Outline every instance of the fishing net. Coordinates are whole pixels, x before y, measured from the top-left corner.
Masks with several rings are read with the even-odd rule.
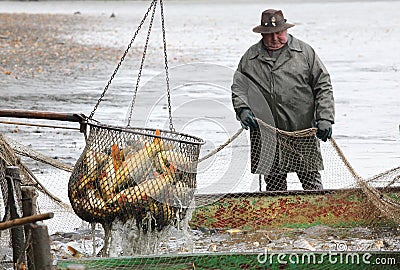
[[[137,32],[125,52],[90,116],[84,123],[89,129],[84,135],[70,130],[57,135],[45,131],[43,138],[37,138],[37,144],[23,141],[36,135],[25,127],[16,132],[5,130],[6,138],[0,137],[0,181],[2,190],[1,209],[5,209],[8,188],[4,181],[6,165],[19,166],[23,185],[34,186],[38,193],[37,212],[54,212],[54,218],[44,221],[50,232],[53,261],[57,269],[67,269],[79,263],[90,269],[240,269],[278,268],[292,264],[321,269],[333,267],[347,269],[357,264],[366,269],[380,262],[392,266],[400,261],[399,255],[392,252],[400,249],[399,221],[400,167],[389,170],[369,179],[364,179],[356,173],[333,138],[323,144],[317,139],[315,129],[292,132],[284,132],[259,121],[260,130],[247,133],[240,130],[219,147],[210,152],[201,152],[202,139],[177,132],[173,129],[168,84],[168,67],[166,63],[166,77],[170,130],[130,127],[130,121],[157,1],[152,1],[138,29],[147,17],[151,16],[149,29],[127,126],[119,127],[94,121],[93,115],[128,52]],[[10,266],[10,235],[8,231],[1,231],[1,256],[4,265]],[[54,157],[53,151],[39,144],[52,144],[59,152],[72,153],[68,156]],[[236,166],[238,162],[232,151],[250,160],[248,167]],[[165,60],[166,56],[164,26],[162,22]],[[325,259],[334,254],[333,261]],[[3,211],[4,220],[10,217]]]
[[[172,222],[178,216],[182,219],[192,199],[196,185],[196,177],[197,161],[202,140],[192,136],[166,131],[138,128],[120,128],[92,123],[90,123],[90,134],[85,149],[75,165],[69,183],[68,192],[71,203],[77,215],[86,221],[110,224],[117,218],[125,221],[134,217],[138,225],[147,230],[146,226],[150,223],[153,229],[160,229]]]
[[[173,126],[172,116],[164,22],[162,1],[160,1],[164,52],[166,87],[170,130],[150,129],[135,127],[131,127],[131,120],[150,36],[158,1],[152,1],[139,26],[118,64],[93,110],[85,123],[89,128],[89,135],[83,152],[75,165],[68,184],[68,195],[72,206],[76,214],[85,221],[92,223],[101,223],[107,236],[103,253],[109,255],[109,239],[113,222],[121,221],[125,223],[133,220],[140,231],[145,234],[149,231],[160,230],[170,225],[176,226],[185,218],[187,210],[192,201],[196,184],[197,165],[200,148],[204,141],[199,138],[185,134],[176,132]],[[104,97],[144,22],[150,15],[149,26],[133,95],[127,123],[125,127],[109,125],[93,120],[94,114]]]
[[[316,136],[316,129],[311,129],[293,132],[279,130],[259,121],[260,129],[249,136],[253,148],[251,152],[251,171],[259,174],[259,193],[197,194],[196,203],[201,206],[196,209],[191,221],[192,226],[217,228],[223,230],[234,228],[244,230],[248,228],[257,229],[267,229],[271,227],[297,227],[321,225],[353,227],[356,223],[357,226],[394,225],[399,223],[399,178],[400,168],[395,168],[368,179],[364,179],[354,170],[333,138],[329,142],[320,144]],[[265,190],[269,191],[271,198],[265,199]]]
[[[181,211],[180,202],[169,198],[154,196],[159,200],[152,200],[153,206],[141,198],[135,197],[138,201],[120,204],[131,214],[122,217],[130,217],[134,213],[139,215],[138,220],[143,220],[140,231],[136,224],[118,216],[121,212],[108,216],[116,219],[106,219],[100,214],[108,214],[104,209],[94,211],[92,198],[88,195],[80,200],[88,204],[84,210],[73,209],[78,213],[82,212],[78,219],[65,195],[61,199],[50,192],[60,191],[60,182],[66,187],[69,177],[78,183],[82,178],[59,169],[61,162],[45,156],[8,138],[8,142],[25,158],[31,156],[35,162],[25,162],[37,170],[49,170],[50,175],[37,173],[37,182],[30,181],[39,189],[38,208],[41,212],[51,210],[55,212],[55,218],[47,222],[52,239],[53,255],[60,269],[65,269],[71,264],[84,264],[90,269],[114,269],[120,267],[182,269],[193,267],[207,269],[217,265],[221,268],[227,267],[240,269],[244,265],[256,267],[281,264],[276,258],[277,254],[297,254],[292,260],[308,258],[316,266],[324,268],[332,264],[323,259],[324,254],[346,251],[359,258],[365,253],[371,253],[370,261],[380,258],[391,262],[400,259],[387,251],[396,251],[399,243],[398,227],[398,191],[400,168],[395,168],[368,179],[362,179],[349,164],[334,139],[320,145],[324,169],[320,172],[324,189],[304,191],[296,173],[300,167],[294,166],[287,170],[288,176],[288,191],[265,191],[265,180],[260,181],[261,191],[224,192],[221,188],[212,194],[186,193],[193,196],[194,203],[187,208],[184,220],[187,224],[186,228],[174,229],[173,223],[156,228],[158,214],[162,220],[171,220],[168,215],[160,214],[163,205],[168,205],[172,211]],[[131,140],[149,146],[157,137],[177,148],[180,144],[166,131],[147,130],[131,128],[123,132],[123,136],[112,135],[121,131],[114,128],[106,128],[93,124],[88,141],[98,136],[108,138],[103,146],[97,149],[85,146],[85,150],[78,159],[77,167],[82,166],[81,172],[88,174],[90,162],[98,162],[95,154],[90,157],[85,153],[95,150],[105,155],[114,167],[111,147],[116,143],[121,151],[132,146]],[[313,130],[288,134],[260,124],[272,141],[270,154],[265,153],[264,158],[269,158],[271,164],[282,164],[275,161],[277,153],[286,152],[284,160],[290,157],[293,163],[305,164],[304,156],[300,154],[307,148],[314,149]],[[79,218],[100,222],[111,222],[111,230],[125,233],[119,236],[121,242],[133,232],[142,238],[151,237],[155,248],[144,257],[146,245],[140,245],[141,252],[132,252],[133,242],[119,252],[110,250],[108,258],[97,258],[105,244],[105,230],[83,222]],[[214,156],[213,166],[221,168],[227,161],[220,158],[226,157],[236,144],[242,145],[242,154],[247,155],[250,147],[242,144],[248,139],[248,133],[238,132],[233,139],[199,159],[199,167]],[[196,184],[201,186],[215,181],[209,171],[197,173]],[[142,213],[146,211],[152,214],[154,230],[145,227],[146,220]],[[230,168],[236,176],[232,184],[251,175],[241,175],[238,168]],[[178,181],[190,181],[190,170],[183,170]],[[101,192],[95,182],[87,184],[86,190],[96,189],[101,199]],[[337,262],[334,267],[346,269],[345,257],[342,263]],[[185,158],[183,164],[176,161],[177,167],[190,164]],[[102,166],[96,164],[98,172],[91,173],[96,176]],[[116,229],[122,224],[126,226],[125,230]],[[132,186],[141,185],[130,179]],[[46,183],[43,190],[37,183]],[[193,146],[196,150],[197,141],[194,137]],[[310,158],[307,162],[316,162],[309,154]],[[149,179],[155,179],[154,175],[149,174]],[[75,252],[68,252],[67,246]],[[144,148],[138,147],[136,153]],[[53,180],[47,182],[49,175]],[[143,228],[149,230],[143,234]],[[188,232],[183,237],[182,231]],[[110,248],[117,248],[115,243]],[[133,207],[140,204],[139,209]],[[119,139],[109,139],[114,136]]]

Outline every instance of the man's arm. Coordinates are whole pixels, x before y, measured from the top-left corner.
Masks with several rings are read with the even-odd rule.
[[[335,115],[334,100],[332,86],[329,74],[319,57],[314,53],[312,58],[311,67],[311,81],[310,81],[313,91],[315,99],[315,113],[316,121],[325,120],[330,121],[333,125]]]
[[[233,78],[233,82],[231,87],[232,95],[232,100],[233,106],[237,116],[239,117],[241,112],[244,108],[248,108],[250,107],[248,97],[248,91],[249,87],[248,82],[248,78],[242,73],[242,69],[241,65],[242,65],[243,58],[242,58],[239,64],[237,69],[234,74]]]

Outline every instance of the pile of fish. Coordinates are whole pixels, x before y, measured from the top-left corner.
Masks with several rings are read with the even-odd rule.
[[[78,173],[73,173],[70,179],[68,192],[71,204],[78,216],[89,222],[110,223],[116,218],[123,220],[134,218],[145,227],[148,222],[141,222],[146,219],[154,221],[152,226],[160,229],[171,222],[178,215],[184,214],[184,205],[188,205],[188,201],[193,196],[195,163],[189,154],[180,152],[174,143],[166,141],[160,137],[160,130],[155,130],[156,137],[151,141],[141,140],[124,142],[124,149],[114,142],[109,149],[95,150],[87,147],[76,165]]]

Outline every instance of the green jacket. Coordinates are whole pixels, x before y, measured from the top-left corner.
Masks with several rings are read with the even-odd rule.
[[[249,107],[257,117],[282,130],[293,131],[314,127],[319,119],[329,120],[334,124],[334,101],[331,83],[329,74],[321,61],[311,46],[289,35],[287,44],[280,55],[274,63],[264,47],[261,41],[250,47],[241,59],[234,77],[232,87],[232,97],[234,108],[237,113],[244,107]]]
[[[334,124],[334,101],[332,87],[329,74],[321,61],[311,46],[289,35],[287,43],[275,61],[269,55],[261,41],[250,47],[242,57],[234,76],[232,87],[232,102],[237,115],[239,115],[242,108],[247,107],[251,109],[256,117],[277,128],[286,131],[296,131],[316,126],[316,122],[321,119],[329,120]],[[270,145],[273,140],[269,137],[260,138],[260,133],[251,130],[251,146],[252,172],[266,174],[271,173],[271,166],[274,167],[274,171],[284,173],[302,170],[307,171],[323,170],[323,164],[318,141],[314,135],[307,144],[296,143],[297,139],[292,142],[297,148],[296,153],[302,153],[300,157],[291,157],[287,151],[286,143],[281,145],[277,139],[275,147]],[[263,142],[263,148],[259,142]]]

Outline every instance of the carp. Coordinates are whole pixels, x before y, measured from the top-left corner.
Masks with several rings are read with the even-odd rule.
[[[115,158],[118,158],[118,154],[112,155],[103,170],[104,176],[99,181],[99,186],[104,199],[108,200],[112,198],[116,191],[129,185],[128,181],[132,180],[139,182],[143,175],[147,173],[149,167],[152,166],[152,160],[158,152],[172,149],[172,144],[166,143],[161,139],[157,137],[151,143],[145,144],[145,147],[125,157],[124,161],[120,162]],[[156,129],[156,135],[160,136],[160,131]],[[115,152],[119,151],[115,147]]]
[[[86,200],[86,202],[85,207],[88,212],[94,216],[103,217],[105,217],[113,213],[116,213],[119,209],[119,207],[114,207],[112,208],[108,206],[100,195],[97,189],[88,189],[87,192],[87,197],[82,199]]]
[[[156,209],[154,209],[150,208],[150,212],[155,219],[156,221],[155,227],[156,227],[160,230],[167,225],[172,223],[173,220],[175,216],[175,213],[176,209],[175,209],[170,205],[166,203],[160,203]]]
[[[78,215],[83,219],[87,221],[98,220],[112,220],[113,218],[119,210],[119,207],[111,207],[106,204],[100,195],[99,191],[94,188],[88,188],[81,191],[77,189],[73,190],[70,194],[70,198],[71,204]]]
[[[73,247],[68,245],[67,248],[70,253],[72,257],[77,258],[81,258],[86,257],[88,256],[83,253],[79,251]]]
[[[194,168],[195,162],[191,161],[190,158],[186,155],[174,150],[163,150],[165,151],[161,151],[156,154],[155,167],[160,171],[164,171],[168,168],[170,164],[174,163],[180,171],[188,172],[192,172]]]
[[[108,159],[108,155],[88,149],[85,154],[85,156],[83,162],[83,167],[84,173],[81,179],[79,180],[78,189],[81,190],[91,183],[94,183],[98,176],[99,170],[107,160]]]
[[[163,173],[155,176],[154,178],[146,180],[139,184],[135,186],[127,188],[118,193],[114,197],[107,201],[107,204],[112,205],[137,204],[147,200],[148,197],[154,199],[159,197],[166,189],[170,185],[174,183],[176,175],[176,165],[171,164],[169,168]]]

